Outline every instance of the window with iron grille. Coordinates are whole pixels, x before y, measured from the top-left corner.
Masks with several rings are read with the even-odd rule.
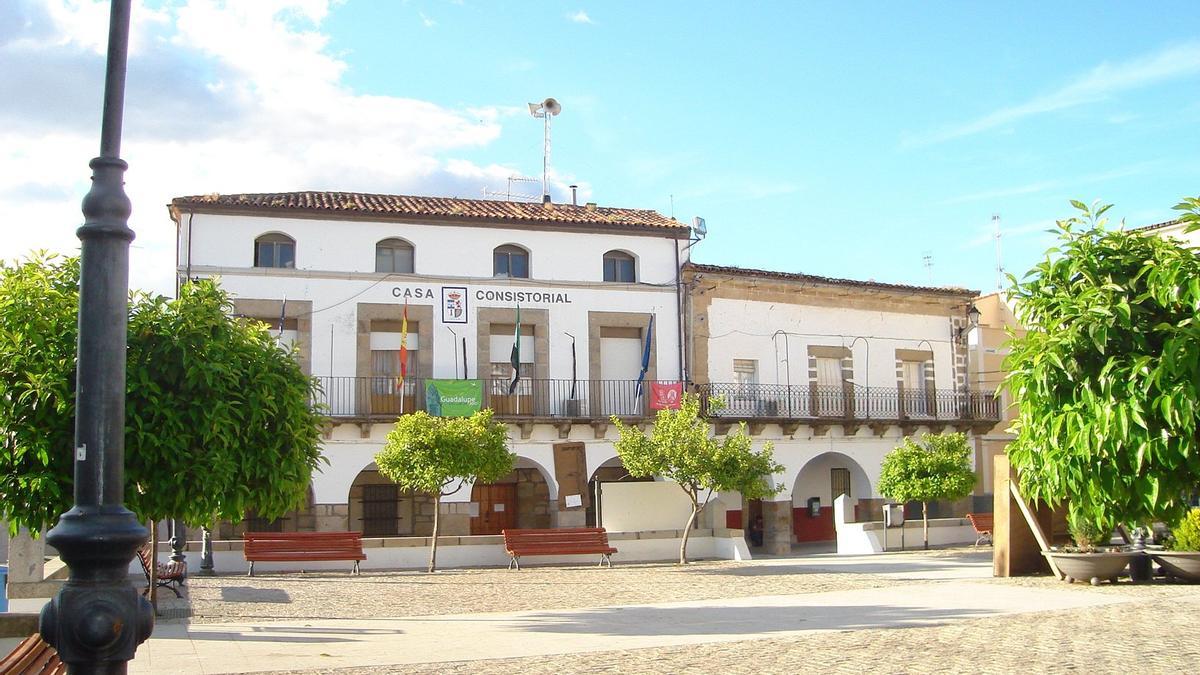
[[[394,536],[398,534],[398,501],[399,495],[398,486],[385,484],[377,485],[364,485],[362,500],[363,513],[362,520],[362,532],[364,536]]]

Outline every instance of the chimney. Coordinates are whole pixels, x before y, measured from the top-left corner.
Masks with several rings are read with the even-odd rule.
[[[568,187],[571,189],[572,197],[572,206],[578,206],[577,199],[577,190],[578,186],[573,184]]]
[[[589,211],[595,211],[598,205],[594,202],[588,202],[585,206],[585,208]]]

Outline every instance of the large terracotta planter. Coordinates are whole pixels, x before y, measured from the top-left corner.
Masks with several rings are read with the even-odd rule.
[[[1193,582],[1200,582],[1200,552],[1178,551],[1160,551],[1152,553],[1152,558],[1159,563],[1168,575],[1176,578]]]
[[[1134,558],[1145,554],[1140,551],[1083,553],[1072,553],[1053,551],[1043,551],[1042,554],[1053,561],[1068,583],[1076,581],[1088,581],[1093,585],[1098,585],[1105,580],[1115,583],[1119,575]]]

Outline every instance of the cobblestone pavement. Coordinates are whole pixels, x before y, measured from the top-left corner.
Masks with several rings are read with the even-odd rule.
[[[1190,673],[1200,668],[1200,640],[1195,638],[1200,595],[1195,589],[1185,589],[1186,599],[1170,599],[1171,593],[1152,593],[1144,600],[1079,610],[1069,610],[958,621],[937,627],[851,631],[690,646],[589,653],[547,657],[430,664],[392,669],[346,669],[334,671],[307,671],[355,675],[370,673],[453,673],[550,675],[560,673],[648,673],[681,672],[741,674],[762,673],[1119,673]]]
[[[507,659],[317,671],[345,675],[372,673],[588,673],[603,672],[836,673],[881,672],[885,673],[1136,672],[1141,673],[1196,672],[1200,667],[1200,639],[1195,638],[1200,605],[1200,587],[1160,583],[1136,586],[1127,582],[1096,588],[1044,578],[978,579],[982,583],[1116,596],[1127,602],[1083,609],[1042,611],[1030,606],[1030,613],[951,621],[939,626],[828,632],[708,644]],[[356,579],[343,574],[272,575],[250,579],[243,577],[194,578],[190,583],[192,622],[264,621],[300,618],[373,618],[542,609],[559,609],[876,588],[909,584],[915,580],[775,564],[707,562],[682,568],[671,565],[624,565],[609,571],[589,567],[535,568],[511,573],[501,570],[458,570],[432,575],[413,573],[365,574]],[[963,553],[950,551],[923,555],[953,563]]]
[[[159,592],[160,608],[167,621],[186,619],[193,623],[310,618],[374,618],[548,609],[565,609],[859,589],[906,583],[877,575],[799,569],[791,566],[764,566],[728,561],[699,562],[683,567],[670,564],[619,565],[610,569],[591,567],[530,567],[517,571],[486,569],[448,570],[431,575],[417,572],[365,572],[359,576],[333,572],[189,578],[188,598],[181,602],[168,593]]]

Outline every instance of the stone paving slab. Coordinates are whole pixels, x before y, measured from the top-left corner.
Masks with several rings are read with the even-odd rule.
[[[996,615],[1101,606],[1129,601],[1114,595],[1074,593],[1065,589],[1034,589],[964,581],[816,593],[564,610],[360,620],[315,620],[253,624],[237,623],[167,626],[140,650],[129,672],[252,672],[274,669],[331,669],[348,666],[373,668],[402,665],[551,656],[618,650],[640,650],[743,641],[749,638],[786,638],[819,632],[931,626]]]

